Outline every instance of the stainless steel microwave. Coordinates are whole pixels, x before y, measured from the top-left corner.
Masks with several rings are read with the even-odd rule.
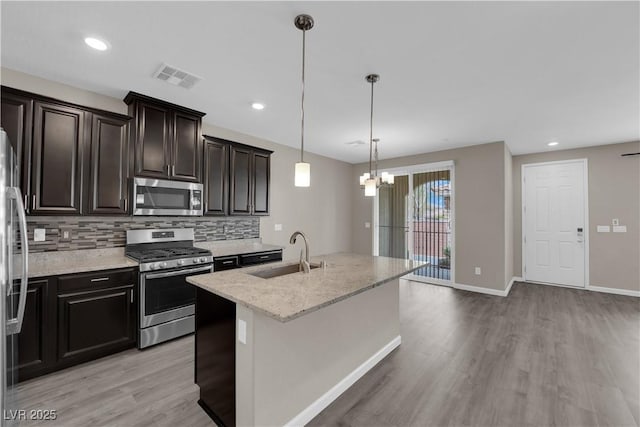
[[[193,183],[143,178],[133,178],[133,200],[132,204],[133,208],[133,215],[145,216],[201,216],[203,213],[203,205],[202,201],[203,193],[203,185],[198,183]]]

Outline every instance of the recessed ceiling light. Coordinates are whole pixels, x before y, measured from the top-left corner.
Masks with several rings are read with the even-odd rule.
[[[551,141],[553,142],[550,142],[546,145],[551,146],[556,146],[560,143],[556,141]]]
[[[84,40],[86,44],[92,48],[100,51],[104,51],[108,49],[108,45],[105,41],[92,37],[86,37]]]
[[[256,110],[263,110],[265,107],[265,105],[261,103],[255,102],[251,104],[251,107]]]

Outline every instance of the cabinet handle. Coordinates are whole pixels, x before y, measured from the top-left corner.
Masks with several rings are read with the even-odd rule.
[[[100,278],[95,278],[91,279],[91,282],[97,282],[108,281],[109,279],[109,277],[104,277]]]
[[[126,198],[124,198],[124,211],[126,212],[128,211],[127,206],[128,208],[128,199]]]
[[[31,209],[35,209],[36,205],[36,195],[34,195],[36,194],[32,195],[32,202]]]
[[[132,289],[130,292],[130,301],[132,305],[134,301],[134,293]]]
[[[24,196],[24,207],[25,211],[28,210],[28,194],[25,193]]]
[[[228,260],[230,261],[223,261],[222,264],[225,265],[231,264],[235,261],[231,260]]]
[[[267,259],[270,257],[267,255],[263,255],[265,256],[261,256],[258,258],[263,259]]]
[[[172,176],[175,176],[175,165],[172,165]]]
[[[170,165],[167,164],[166,167],[167,165],[167,175],[170,175]]]

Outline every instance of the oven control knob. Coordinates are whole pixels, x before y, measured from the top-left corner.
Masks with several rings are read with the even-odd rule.
[[[177,265],[182,266],[180,265],[184,265],[184,260],[178,260],[177,263]]]
[[[205,261],[205,258],[201,258],[198,260],[202,263],[206,262]]]
[[[159,264],[160,269],[161,268],[165,268],[167,267],[167,263],[165,262],[163,262]]]
[[[195,264],[199,262],[198,258],[194,258],[193,261],[194,265]]]
[[[156,265],[152,263],[152,264],[149,265],[149,269],[151,270],[155,270],[156,269]]]

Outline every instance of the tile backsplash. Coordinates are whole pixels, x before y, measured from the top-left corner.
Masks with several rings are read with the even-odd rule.
[[[29,216],[27,220],[29,247],[30,252],[58,251],[84,249],[119,247],[125,246],[126,236],[126,230],[131,229],[156,228],[194,228],[195,241],[230,240],[258,238],[260,233],[260,219],[253,217],[142,217],[113,217]],[[44,228],[46,232],[46,240],[39,242],[33,241],[35,228]],[[69,230],[70,241],[62,240],[62,230]]]

